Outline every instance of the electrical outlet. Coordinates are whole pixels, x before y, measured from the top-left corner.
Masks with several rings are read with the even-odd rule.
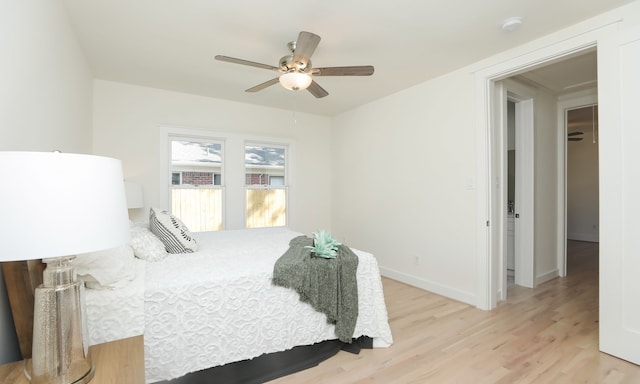
[[[420,256],[416,256],[418,255],[414,256],[414,265],[419,266],[421,265],[421,261]]]

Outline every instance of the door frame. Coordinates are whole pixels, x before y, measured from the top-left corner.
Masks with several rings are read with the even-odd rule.
[[[580,54],[597,47],[599,39],[607,28],[615,29],[615,24],[606,25],[547,46],[542,47],[500,62],[492,66],[475,72],[476,106],[477,159],[476,164],[477,186],[477,231],[476,242],[478,246],[476,304],[478,308],[489,310],[495,308],[500,297],[500,268],[502,264],[500,248],[500,210],[495,201],[495,191],[491,160],[491,154],[497,149],[492,131],[499,117],[495,113],[495,94],[496,82],[536,68]]]
[[[637,9],[635,3],[611,14],[566,31],[549,43],[548,39],[539,40],[513,51],[511,57],[503,55],[494,60],[495,64],[480,68],[475,73],[476,148],[477,218],[476,228],[477,260],[476,300],[478,308],[490,310],[497,305],[497,274],[498,260],[492,240],[496,231],[491,221],[495,210],[492,204],[492,188],[489,158],[492,148],[490,130],[495,121],[492,115],[494,82],[585,50],[597,47],[598,53],[599,159],[600,213],[599,350],[640,365],[640,310],[636,304],[640,285],[636,276],[640,269],[640,262],[634,257],[637,246],[634,240],[640,226],[633,212],[637,212],[640,204],[637,198],[640,182],[634,175],[640,154],[633,146],[640,141],[640,133],[632,128],[637,122],[636,108],[640,79],[635,67],[640,58],[640,25],[636,19],[627,17],[620,12]]]

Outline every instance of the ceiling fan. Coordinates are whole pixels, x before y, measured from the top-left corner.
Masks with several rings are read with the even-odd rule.
[[[568,141],[579,141],[583,140],[583,137],[580,135],[583,135],[583,132],[577,131],[572,132],[568,133]]]
[[[247,89],[246,92],[257,92],[279,82],[284,88],[295,91],[307,89],[315,98],[321,98],[330,94],[312,79],[316,76],[371,76],[374,72],[374,66],[363,66],[323,67],[314,68],[310,59],[321,39],[318,35],[301,30],[296,41],[289,42],[287,45],[291,53],[282,57],[279,61],[278,66],[274,66],[236,58],[220,55],[215,56],[216,60],[266,69],[281,73],[277,77]]]

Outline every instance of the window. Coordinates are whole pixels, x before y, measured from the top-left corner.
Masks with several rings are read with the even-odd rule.
[[[165,150],[161,153],[162,162],[160,179],[166,187],[159,200],[160,207],[165,207],[182,221],[192,232],[285,226],[289,224],[290,176],[291,158],[295,145],[293,139],[256,136],[241,133],[225,132],[164,126],[160,128],[160,143]]]
[[[222,167],[223,163],[222,152],[222,143],[208,140],[202,140],[191,138],[172,138],[170,142],[171,154],[171,212],[177,216],[192,232],[222,230]]]
[[[282,226],[286,226],[287,196],[286,171],[286,147],[274,145],[245,144],[245,166],[246,210],[245,215],[247,228],[252,228]]]

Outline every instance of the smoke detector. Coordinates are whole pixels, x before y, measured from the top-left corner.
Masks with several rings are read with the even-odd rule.
[[[505,31],[512,31],[518,28],[519,28],[522,23],[522,17],[510,17],[502,22],[501,28]]]

